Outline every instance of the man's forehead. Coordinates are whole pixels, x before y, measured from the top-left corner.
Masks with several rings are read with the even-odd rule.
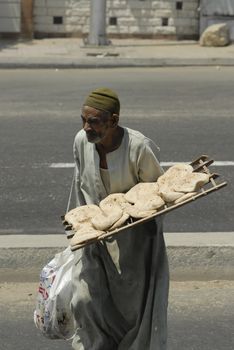
[[[84,116],[88,116],[86,117],[92,116],[99,117],[106,116],[107,112],[93,108],[94,107],[84,106],[83,105],[82,111],[82,115]]]

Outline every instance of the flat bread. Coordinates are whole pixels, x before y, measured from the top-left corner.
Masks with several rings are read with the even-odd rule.
[[[197,191],[201,189],[210,179],[208,174],[193,172],[193,167],[187,164],[179,163],[169,168],[163,175],[158,178],[157,182],[139,183],[131,188],[127,193],[117,193],[111,194],[101,201],[99,205],[86,205],[73,209],[66,214],[64,219],[70,225],[75,233],[71,241],[71,246],[76,246],[88,242],[95,241],[107,231],[112,231],[124,225],[129,218],[139,219],[149,217],[153,215],[167,203],[168,206],[180,203],[196,195]]]
[[[130,203],[134,204],[144,196],[144,197],[147,196],[151,197],[155,195],[158,195],[158,186],[156,182],[152,182],[150,183],[144,182],[146,183],[138,183],[127,192],[125,194],[125,199]]]
[[[193,167],[191,165],[184,163],[178,163],[172,166],[168,169],[167,170],[161,177],[167,177],[167,176],[171,177],[172,175],[176,175],[181,176],[181,174],[189,173],[193,172]]]
[[[162,186],[164,187],[161,187],[160,195],[166,203],[170,203],[173,202],[183,196],[185,194],[182,192],[178,192],[174,191],[170,188],[166,186]]]
[[[152,196],[142,196],[142,198],[137,201],[134,205],[137,209],[144,211],[147,211],[156,210],[162,207],[165,203],[165,201],[158,195],[154,195]]]
[[[97,230],[101,230],[106,231],[107,230],[121,218],[123,214],[123,210],[120,208],[116,206],[112,208],[112,211],[106,212],[103,211],[91,219],[91,222],[95,229],[96,228]]]
[[[156,213],[156,210],[152,211],[154,210],[149,211],[145,211],[138,209],[134,206],[133,207],[129,209],[129,215],[133,218],[138,219],[145,218],[152,215]]]
[[[86,205],[75,208],[66,213],[64,218],[68,223],[68,224],[72,225],[72,229],[75,231],[81,229],[82,226],[91,223],[91,218],[102,212],[101,211],[100,208],[96,205],[90,204],[92,205]]]
[[[99,205],[102,211],[106,213],[111,212],[115,207],[119,208],[124,211],[126,207],[127,207],[130,205],[125,196],[123,193],[115,193],[108,195],[106,198],[101,201]]]
[[[95,240],[105,232],[103,231],[102,231],[94,229],[92,225],[91,224],[87,224],[85,225],[77,231],[70,241],[70,245],[73,246],[80,245],[78,244],[85,243]]]
[[[163,207],[165,203],[163,199],[160,196],[156,195],[152,196],[154,197],[149,198],[145,196],[144,196],[140,199],[133,205],[127,209],[128,214],[132,217],[137,219],[138,218],[142,218],[155,214],[159,208]]]
[[[108,224],[106,224],[106,220],[105,218],[104,222],[102,217],[102,226],[96,222],[97,218],[95,218],[93,223],[95,227],[102,228],[110,230],[116,229],[117,228],[123,226],[129,217],[129,213],[128,215],[125,209],[132,205],[125,199],[125,195],[122,193],[115,193],[108,195],[106,198],[101,201],[99,205],[101,209],[105,214],[110,219],[114,220],[113,214],[116,213],[120,213],[120,209],[121,211],[121,215],[115,222],[114,221],[110,227],[108,222]],[[116,217],[120,215],[118,214],[115,218],[116,220]],[[100,218],[97,219],[100,221]],[[103,223],[105,223],[104,227]]]
[[[169,203],[174,202],[178,200],[183,197],[183,194],[193,192],[199,191],[205,184],[209,182],[209,174],[199,173],[193,172],[193,166],[186,164],[180,163],[173,166],[166,171],[163,175],[159,177],[157,182],[159,189],[159,193],[165,201],[165,202]]]
[[[181,181],[181,178],[185,178],[187,174],[191,174],[193,171],[193,167],[187,164],[179,163],[180,164],[176,164],[168,169],[165,173],[158,178],[157,183],[159,187],[159,192],[161,192],[162,187],[170,188],[173,189],[173,186],[179,181]]]
[[[136,218],[141,218],[146,217],[155,213],[158,209],[162,207],[165,203],[161,196],[159,195],[157,182],[145,183],[139,183],[133,187],[125,194],[125,198],[131,203],[133,204],[132,207],[128,208],[127,211],[131,217]]]
[[[123,214],[120,218],[120,219],[115,222],[109,229],[108,231],[109,231],[122,227],[126,222],[129,218],[131,216],[127,213],[123,213]]]
[[[180,191],[185,193],[197,191],[201,189],[205,184],[209,182],[209,175],[204,173],[190,173],[192,174],[187,174],[183,179],[182,177],[181,181],[177,181],[174,186],[174,190],[176,191]]]

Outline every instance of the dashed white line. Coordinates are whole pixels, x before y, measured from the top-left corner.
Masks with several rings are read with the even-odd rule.
[[[52,163],[48,166],[51,168],[72,168],[74,167],[74,163]]]
[[[226,166],[234,166],[234,161],[214,161],[211,166],[219,166],[221,167]],[[161,166],[172,166],[180,162],[160,162]],[[190,163],[188,162],[183,162],[186,163]]]
[[[48,167],[53,168],[72,168],[74,167],[74,163],[52,163],[48,165],[50,166]],[[214,166],[221,167],[230,166],[234,166],[234,161],[213,161],[215,162],[211,165]],[[170,166],[172,166],[181,162],[160,162],[161,166],[165,167]],[[188,162],[183,162],[186,163],[190,163]]]
[[[234,161],[216,161],[211,165],[218,166],[234,166]]]

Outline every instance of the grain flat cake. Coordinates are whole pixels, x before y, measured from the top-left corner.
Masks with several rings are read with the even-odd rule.
[[[125,222],[129,219],[130,216],[127,209],[132,206],[131,205],[126,199],[124,194],[122,193],[115,193],[109,195],[104,199],[101,201],[99,205],[102,211],[106,213],[107,215],[111,215],[112,212],[117,210],[117,211],[121,210],[122,213],[118,220],[109,227],[109,231],[117,228],[123,226]]]
[[[102,211],[91,220],[92,224],[96,229],[101,230],[107,230],[114,224],[122,217],[123,213],[122,209],[118,207],[113,207],[112,211],[108,212],[105,212],[101,210]]]
[[[191,193],[191,196],[199,190],[207,183],[209,182],[209,175],[204,173],[199,173],[193,172],[193,167],[187,164],[179,163],[169,168],[163,175],[158,178],[157,182],[159,190],[159,193],[165,201],[165,202],[169,203],[176,202],[174,203],[182,202],[183,198],[188,199],[190,195],[188,193]],[[185,194],[188,194],[186,197]]]
[[[75,208],[71,210],[67,213],[65,215],[65,221],[72,225],[73,230],[75,231],[81,228],[84,224],[91,223],[91,219],[95,216],[99,214],[101,211],[99,207],[99,206],[92,204],[90,205],[85,205],[78,207]]]
[[[71,246],[74,246],[84,242],[88,242],[89,241],[97,238],[105,232],[97,229],[92,225],[92,218],[100,214],[101,210],[97,205],[91,205],[86,205],[75,208],[71,210],[66,214],[64,219],[68,224],[72,225],[72,229],[75,233],[70,242]]]
[[[194,172],[192,166],[184,163],[178,163],[167,170],[163,175],[158,178],[157,182],[143,183],[139,183],[134,186],[126,193],[117,193],[111,194],[101,201],[99,205],[85,205],[71,210],[65,216],[65,221],[72,226],[72,228],[75,233],[71,241],[71,245],[74,246],[87,242],[94,241],[100,237],[108,231],[110,232],[115,229],[124,226],[129,218],[139,219],[151,216],[162,209],[165,204],[172,205],[180,203],[194,196],[210,179],[209,175],[201,172]]]
[[[89,242],[95,240],[103,234],[106,232],[99,230],[98,230],[93,227],[92,224],[88,223],[86,223],[76,231],[73,237],[71,238],[70,243],[71,246],[75,246],[85,242]]]
[[[162,207],[165,203],[160,195],[158,190],[158,186],[156,182],[146,183],[139,183],[133,187],[125,194],[125,198],[133,205],[127,208],[127,211],[131,217],[138,219],[139,218],[143,218],[154,214],[158,209]]]

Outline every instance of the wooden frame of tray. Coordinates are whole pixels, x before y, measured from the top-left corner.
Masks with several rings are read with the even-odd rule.
[[[193,196],[177,204],[171,205],[165,205],[162,209],[147,217],[130,222],[126,223],[123,227],[118,228],[111,231],[107,231],[103,234],[94,239],[87,240],[83,242],[76,245],[71,245],[71,250],[74,251],[88,245],[102,240],[120,233],[131,228],[149,221],[159,216],[164,215],[183,206],[196,200],[202,197],[206,196],[215,191],[219,190],[227,185],[227,182],[218,183],[214,180],[220,176],[215,173],[210,173],[208,166],[215,162],[206,155],[202,155],[197,159],[189,164],[194,167],[194,172],[203,172],[208,174],[210,178],[209,183],[204,186],[199,192]],[[67,235],[68,240],[73,237],[75,233],[69,224],[67,231],[65,228]]]

